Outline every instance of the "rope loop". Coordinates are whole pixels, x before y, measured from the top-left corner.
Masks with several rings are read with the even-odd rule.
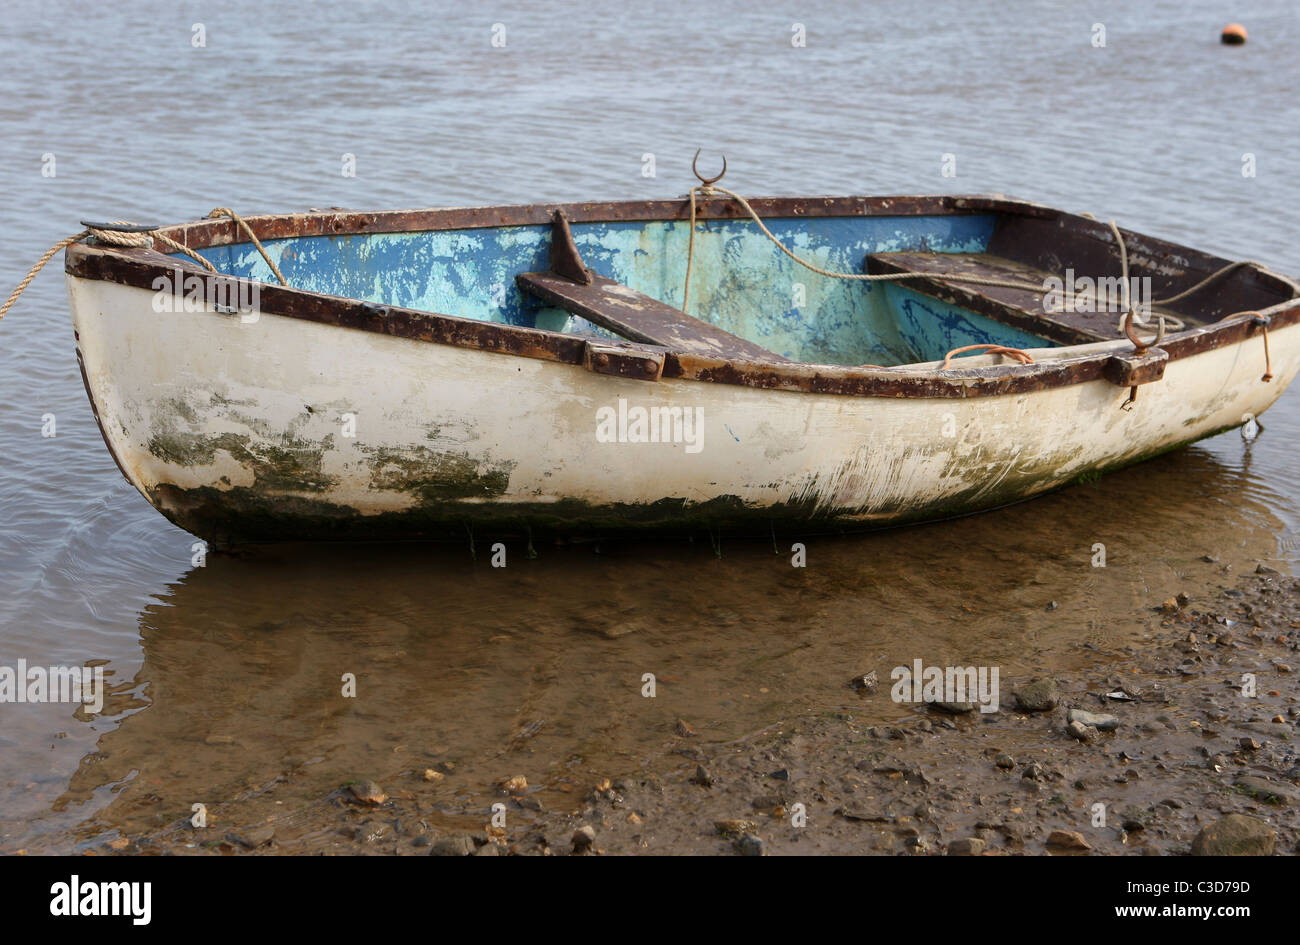
[[[98,225],[83,223],[85,229],[56,243],[41,256],[15,288],[0,308],[1,320],[28,287],[36,276],[55,255],[69,246],[90,237],[106,245],[128,248],[152,249],[155,243],[160,243],[173,251],[184,254],[215,275],[221,275],[210,261],[193,250],[160,232],[161,227],[141,225],[121,219]],[[231,208],[219,207],[208,213],[209,220],[225,217],[233,221],[253,243],[281,285],[288,286],[287,281],[247,222]]]

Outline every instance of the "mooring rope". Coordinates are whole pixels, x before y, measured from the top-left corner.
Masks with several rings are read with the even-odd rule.
[[[196,261],[213,274],[221,275],[212,263],[196,252],[160,232],[161,226],[145,230],[118,230],[87,226],[85,230],[57,242],[44,253],[18,284],[0,309],[1,320],[48,262],[59,252],[87,237],[92,237],[108,245],[132,248],[150,248],[155,241]],[[287,281],[260,241],[253,233],[247,222],[230,208],[220,207],[208,213],[208,219],[227,217],[236,223],[251,240],[280,283],[287,286]],[[110,221],[109,226],[139,226],[128,221]]]

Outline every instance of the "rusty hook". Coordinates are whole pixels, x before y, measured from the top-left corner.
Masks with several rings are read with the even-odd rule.
[[[694,174],[701,183],[706,187],[710,186],[718,181],[725,175],[727,168],[725,153],[722,157],[722,170],[717,176],[710,178],[703,177],[698,170],[697,162],[702,149],[697,149],[692,162],[692,169]]]
[[[1133,321],[1136,313],[1131,307],[1123,320],[1123,329],[1128,338],[1134,346],[1136,354],[1140,356],[1145,353],[1149,346],[1147,342],[1142,341],[1133,328]]]

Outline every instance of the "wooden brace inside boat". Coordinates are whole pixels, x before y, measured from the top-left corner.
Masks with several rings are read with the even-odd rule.
[[[698,319],[614,280],[595,274],[583,265],[564,212],[556,209],[552,219],[551,271],[519,274],[516,281],[521,290],[545,302],[631,340],[676,350],[742,360],[784,362],[788,359]]]

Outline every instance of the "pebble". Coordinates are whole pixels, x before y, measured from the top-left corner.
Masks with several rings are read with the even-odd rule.
[[[757,824],[752,821],[737,818],[724,820],[716,821],[714,826],[718,833],[724,835],[751,833],[757,829]]]
[[[1071,709],[1066,715],[1069,722],[1078,722],[1085,726],[1090,726],[1101,731],[1112,731],[1118,728],[1120,721],[1116,716],[1103,714],[1092,713],[1077,709]]]
[[[1077,831],[1055,830],[1048,835],[1047,846],[1065,849],[1084,850],[1089,850],[1093,849],[1083,835]]]
[[[941,710],[948,713],[957,715],[971,713],[975,708],[975,704],[968,702],[935,702],[931,704]]]
[[[855,677],[848,682],[849,687],[861,693],[869,695],[875,694],[878,688],[878,679],[877,674],[874,670]]]
[[[1036,781],[1040,781],[1044,779],[1046,774],[1045,769],[1039,764],[1035,762],[1029,764],[1022,772],[1021,779]]]
[[[762,856],[766,855],[764,841],[756,835],[749,833],[745,833],[740,836],[734,841],[734,845],[738,852],[743,856]]]
[[[1094,740],[1098,737],[1098,730],[1095,728],[1077,721],[1070,721],[1065,730],[1072,736],[1082,742],[1088,743]]]
[[[1289,790],[1276,783],[1252,776],[1241,776],[1236,782],[1237,789],[1246,794],[1262,802],[1280,805],[1284,805],[1294,799]]]
[[[950,842],[947,847],[947,856],[979,856],[983,854],[986,844],[984,840],[976,837],[967,837]]]
[[[1015,691],[1014,696],[1016,703],[1021,710],[1028,712],[1041,712],[1053,710],[1059,702],[1059,698],[1055,681],[1050,679],[1040,679],[1031,682]]]
[[[448,837],[444,837],[432,842],[429,854],[431,856],[468,856],[475,853],[475,845],[472,838],[467,834],[456,834]]]
[[[382,788],[374,781],[368,780],[349,785],[348,788],[354,799],[361,803],[376,806],[384,803],[387,797]]]
[[[528,787],[528,783],[525,776],[521,775],[515,775],[500,782],[499,786],[502,791],[511,794],[517,794],[526,791]]]
[[[1007,770],[1015,768],[1015,761],[1012,756],[1004,752],[997,754],[994,760],[995,766],[1001,769]]]
[[[677,719],[674,730],[677,735],[685,737],[691,737],[697,734],[693,727],[688,724],[685,720]]]
[[[576,829],[572,837],[573,853],[578,854],[585,853],[593,848],[596,836],[594,828],[589,825],[583,825]]]
[[[441,782],[445,777],[445,775],[431,768],[429,768],[424,770],[422,777],[425,782]]]
[[[714,779],[710,772],[702,765],[697,765],[697,768],[691,780],[695,783],[708,788],[714,784]]]
[[[1200,831],[1193,842],[1191,852],[1193,856],[1270,856],[1274,853],[1275,835],[1271,826],[1257,818],[1240,814],[1229,814],[1213,824],[1207,826]]]

